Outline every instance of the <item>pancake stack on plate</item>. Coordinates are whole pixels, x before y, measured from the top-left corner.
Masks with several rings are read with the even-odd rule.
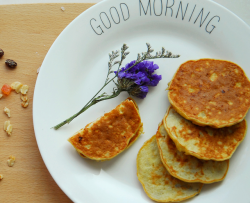
[[[245,136],[247,128],[247,124],[244,118],[250,106],[250,83],[243,70],[237,65],[231,62],[219,60],[207,59],[203,59],[196,61],[188,61],[180,66],[169,85],[168,97],[171,104],[161,123],[159,125],[156,135],[144,144],[137,156],[137,175],[139,180],[142,184],[145,191],[151,199],[161,202],[174,201],[180,201],[194,196],[200,192],[202,185],[211,183],[221,181],[225,178],[229,167],[229,160]],[[178,180],[178,184],[172,183]],[[183,184],[191,184],[189,185],[181,186]],[[177,192],[176,185],[179,185]],[[187,186],[190,190],[186,189]]]
[[[240,122],[243,120],[250,106],[250,83],[243,70],[237,65],[231,62],[219,60],[207,59],[203,59],[196,61],[188,61],[180,66],[169,85],[168,99],[178,113],[185,118],[200,126],[210,126],[216,128],[228,127]]]
[[[138,178],[142,185],[146,193],[152,200],[160,202],[172,202],[181,201],[193,197],[199,193],[203,185],[202,183],[191,183],[185,182],[173,177],[169,172],[164,166],[161,160],[160,154],[157,145],[156,136],[153,136],[150,140],[146,141],[140,150],[137,156],[137,174]]]
[[[143,127],[137,105],[132,99],[128,98],[120,104],[114,109],[107,113],[103,116],[95,121],[89,124],[84,128],[75,133],[69,140],[69,141],[80,155],[84,158],[87,158],[98,161],[103,161],[108,160],[113,158],[131,146],[143,131]]]

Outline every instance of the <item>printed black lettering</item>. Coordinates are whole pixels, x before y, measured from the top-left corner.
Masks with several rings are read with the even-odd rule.
[[[124,3],[120,3],[120,7],[122,14],[124,22],[125,21],[129,19],[130,17],[129,10],[128,6]],[[123,11],[123,9],[124,7],[124,10],[126,6],[127,11],[127,15],[125,18]],[[123,6],[123,7],[122,9],[122,4]]]
[[[186,9],[184,14],[183,15],[182,2],[181,0],[180,2],[177,13],[176,18],[178,17],[179,10],[181,7],[182,19],[183,20],[184,20],[186,13],[189,3],[187,3]]]
[[[208,30],[208,27],[211,22],[214,18],[218,18],[218,22],[217,20],[218,23],[220,21],[220,17],[218,16],[213,16],[210,20],[206,26],[205,31],[206,29],[206,33],[207,31],[210,35],[216,27],[217,26],[211,25],[212,29]]]
[[[111,23],[106,13],[105,12],[101,12],[100,15],[99,15],[102,22],[104,26],[108,29],[111,27]],[[103,21],[102,16],[102,14],[104,14],[109,22],[109,27],[107,27]]]
[[[173,0],[173,4],[170,6],[168,6],[168,0],[167,0],[166,4],[166,8],[165,15],[165,17],[167,13],[167,9],[171,9],[171,18],[173,14],[173,9],[172,8],[175,2],[175,0]]]
[[[195,5],[191,15],[189,19],[189,23],[193,15],[194,11],[196,7],[196,5]]]
[[[104,34],[104,32],[99,24],[97,27],[95,28],[98,29],[99,32],[96,32],[98,31],[94,29],[92,25],[92,20],[96,21],[97,20],[93,18],[90,20],[90,24],[93,30],[97,35],[101,35],[103,32]],[[100,33],[100,31],[101,31],[101,32]]]
[[[141,7],[145,15],[147,14],[148,10],[149,7],[150,9],[150,16],[151,14],[151,4],[150,0],[148,2],[147,8],[146,12],[145,10],[141,1],[142,0],[139,0],[140,14],[141,17]]]
[[[204,20],[202,20],[203,16],[203,12],[204,8],[203,7],[199,14],[195,21],[194,20],[194,24],[195,24],[201,14],[200,24],[200,28],[201,27],[207,18],[210,13],[209,11],[208,13]]]
[[[110,14],[112,19],[115,24],[119,24],[120,22],[120,17],[118,12],[116,8],[115,7],[111,7],[110,10]],[[117,22],[114,20],[113,15],[111,9],[114,9],[115,10],[119,21]]]
[[[161,7],[161,11],[160,14],[157,15],[155,9],[155,1],[157,0],[154,0],[153,9],[154,7],[154,14],[157,16],[161,16],[162,14],[163,7],[162,6],[162,0],[160,0],[161,4],[160,2]]]

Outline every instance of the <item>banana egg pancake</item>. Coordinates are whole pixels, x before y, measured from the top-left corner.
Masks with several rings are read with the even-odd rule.
[[[173,107],[170,107],[165,115],[163,120],[165,128],[168,134],[174,142],[178,150],[186,153],[186,154],[194,156],[200,159],[206,160],[210,160],[221,161],[229,159],[231,157],[238,146],[243,140],[247,129],[247,125],[245,119],[241,122],[235,125],[228,127],[218,129],[207,127],[198,126],[187,120],[181,116],[175,111]]]
[[[141,122],[141,126],[134,136],[130,139],[129,143],[126,148],[127,149],[134,143],[143,132],[143,125]],[[82,154],[78,152],[80,156],[84,157],[82,158],[88,158]]]
[[[229,61],[209,59],[201,59],[196,61],[191,60],[184,63],[180,66],[169,85],[168,90],[168,97],[170,102],[178,113],[188,120],[189,120],[198,125],[204,126],[207,125],[216,128],[220,128],[233,125],[242,121],[244,118],[250,106],[250,82],[243,70],[237,65]]]
[[[126,149],[131,139],[135,136],[137,131],[141,132],[141,119],[136,105],[133,100],[129,99],[124,101],[114,109],[109,112],[104,114],[104,116],[89,124],[83,129],[80,130],[68,140],[75,148],[77,152],[81,154],[85,157],[91,159],[101,161],[108,160],[116,156],[124,150]]]
[[[156,141],[156,137],[154,135],[152,138],[145,142],[141,149],[139,151],[137,157],[137,176],[142,185],[144,190],[149,197],[153,200],[159,202],[175,202],[185,200],[190,198],[200,193],[201,189],[203,185],[202,183],[190,183],[184,182],[175,178],[171,176],[162,163]]]
[[[183,181],[188,182],[194,182],[211,183],[220,181],[224,179],[227,173],[229,166],[229,160],[222,161],[202,160],[198,159],[193,156],[187,155],[183,152],[178,151],[174,143],[169,136],[166,131],[162,122],[158,129],[156,136],[157,143],[159,150],[161,159],[163,164],[171,175]]]

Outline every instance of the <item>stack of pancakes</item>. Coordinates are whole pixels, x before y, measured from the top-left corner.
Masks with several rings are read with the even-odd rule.
[[[87,158],[98,161],[103,161],[108,160],[113,158],[131,146],[143,131],[143,127],[140,116],[138,107],[133,99],[128,98],[120,104],[114,109],[109,112],[104,114],[104,116],[89,124],[84,128],[75,133],[69,140],[69,141],[80,155],[84,158]]]
[[[250,106],[250,83],[243,70],[237,65],[231,62],[219,60],[207,59],[203,59],[196,61],[188,61],[180,66],[169,85],[168,97],[171,104],[161,123],[155,136],[145,143],[139,152],[137,158],[137,175],[139,180],[142,184],[145,191],[151,199],[161,202],[176,201],[184,200],[194,196],[200,192],[202,185],[215,182],[222,181],[226,176],[229,166],[229,160],[245,136],[247,128],[246,120],[244,118]]]

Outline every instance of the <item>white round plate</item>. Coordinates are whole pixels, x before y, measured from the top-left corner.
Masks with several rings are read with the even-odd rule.
[[[149,5],[149,0],[107,0],[92,7],[76,18],[59,36],[49,51],[42,65],[35,88],[33,114],[35,132],[38,145],[44,161],[53,178],[61,188],[74,202],[89,203],[123,203],[134,202],[138,203],[153,202],[147,196],[137,178],[136,171],[136,156],[143,143],[156,133],[158,124],[162,119],[169,105],[166,88],[173,75],[181,63],[191,59],[210,58],[229,60],[240,65],[250,78],[250,28],[239,18],[223,7],[211,1],[205,0],[167,0],[151,0]],[[182,55],[177,59],[163,59],[153,60],[160,66],[156,73],[162,75],[162,79],[157,87],[150,88],[150,92],[144,100],[136,99],[138,103],[145,133],[127,150],[112,160],[104,162],[97,162],[81,158],[67,140],[77,131],[115,107],[122,101],[128,97],[127,93],[120,94],[117,98],[99,103],[86,111],[69,124],[56,131],[51,128],[80,110],[87,102],[102,86],[106,77],[109,57],[108,53],[121,47],[124,42],[129,46],[129,54],[123,65],[136,59],[138,53],[146,50],[146,42],[150,43],[155,50],[160,50],[162,46],[175,54]],[[249,203],[250,173],[249,155],[250,151],[250,136],[248,131],[245,139],[236,151],[231,160],[229,171],[225,180],[219,183],[204,185],[200,195],[187,201],[194,203]],[[112,92],[114,84],[110,84],[105,90],[108,94]],[[250,122],[249,113],[246,119]]]

